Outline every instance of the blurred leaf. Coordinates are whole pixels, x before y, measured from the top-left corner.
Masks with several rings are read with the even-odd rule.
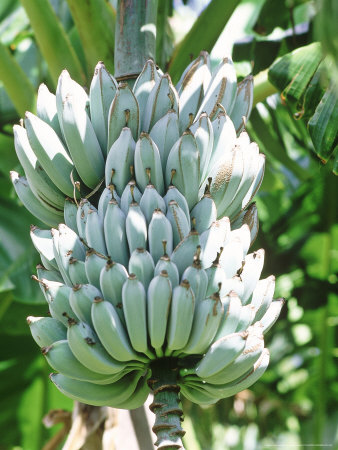
[[[77,0],[67,0],[69,7],[78,31],[82,44],[83,49],[86,57],[88,74],[90,79],[98,61],[103,61],[108,70],[112,73],[114,72],[114,49],[115,27],[115,12],[109,3],[105,0],[88,0],[85,2],[80,2]]]
[[[168,19],[172,3],[172,0],[161,0],[158,5],[157,17],[156,30],[156,62],[164,71],[173,51],[173,35]]]
[[[69,39],[54,11],[49,1],[41,0],[21,0],[28,16],[32,27],[34,31],[36,40],[47,63],[52,78],[55,85],[62,70],[66,68],[70,73],[71,77],[83,85],[86,81],[84,73],[76,54],[70,43]]]
[[[238,3],[238,0],[229,0],[225,2],[222,0],[212,0],[197,19],[192,27],[181,42],[177,46],[170,61],[168,69],[174,84],[178,82],[181,74],[185,68],[191,61],[197,57],[201,50],[209,51],[210,52]]]

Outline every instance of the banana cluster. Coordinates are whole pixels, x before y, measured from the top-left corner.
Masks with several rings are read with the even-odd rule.
[[[31,238],[43,262],[37,269],[37,277],[48,304],[51,317],[28,319],[32,334],[52,368],[58,372],[50,376],[57,388],[73,399],[89,404],[131,409],[143,404],[149,392],[148,382],[154,361],[163,358],[180,368],[178,384],[187,398],[200,404],[213,403],[250,386],[265,370],[270,358],[262,337],[278,317],[283,301],[273,300],[274,277],[260,280],[265,251],[247,253],[258,231],[257,209],[251,201],[260,186],[264,170],[264,157],[242,129],[252,106],[252,77],[238,84],[232,62],[225,58],[211,74],[208,55],[203,52],[184,72],[177,86],[149,60],[131,90],[127,83],[117,83],[100,62],[96,68],[89,95],[64,71],[60,76],[55,97],[43,84],[38,91],[37,116],[27,112],[23,126],[14,125],[15,147],[26,176],[11,173],[15,189],[27,209],[53,229],[31,228]]]

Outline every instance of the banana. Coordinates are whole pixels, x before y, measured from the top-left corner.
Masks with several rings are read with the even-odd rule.
[[[92,318],[95,330],[101,342],[105,349],[115,360],[125,362],[130,362],[134,360],[143,362],[147,362],[147,359],[135,353],[130,344],[128,336],[115,308],[110,302],[106,301],[99,297],[94,300],[92,307]]]
[[[134,165],[135,142],[132,135],[131,128],[123,127],[120,134],[110,148],[106,161],[105,170],[105,179],[106,185],[113,183],[119,195],[122,195],[123,190],[130,178],[130,166]]]
[[[58,189],[68,196],[72,197],[74,189],[71,179],[71,174],[74,180],[78,178],[73,162],[67,152],[56,132],[46,123],[31,113],[26,112],[25,125],[29,142],[39,162],[48,176]]]
[[[129,399],[119,403],[118,409],[123,409],[132,410],[141,407],[145,403],[150,392],[147,382],[150,377],[150,372],[139,379],[138,383],[134,392],[130,395]]]
[[[94,286],[99,289],[100,287],[100,275],[102,268],[107,264],[107,258],[100,254],[96,253],[93,249],[89,249],[86,254],[85,266],[85,270],[86,276],[90,284]]]
[[[211,78],[210,65],[210,60],[207,52],[201,52],[198,58],[189,65],[189,69],[184,72],[179,83],[179,90],[180,126],[181,131],[183,131],[190,126],[193,120],[205,94]]]
[[[205,268],[210,267],[212,263],[216,258],[217,254],[224,245],[230,233],[230,223],[229,218],[225,217],[213,223],[209,229],[203,232],[200,236],[200,243],[202,252],[201,255],[201,259],[202,267]]]
[[[264,174],[265,166],[265,155],[261,154],[259,154],[258,161],[258,166],[252,183],[242,201],[242,210],[246,208],[250,202],[257,192],[262,182]]]
[[[219,290],[222,297],[229,292],[226,292],[227,286],[227,279],[224,271],[219,263],[219,259],[223,250],[222,246],[220,251],[210,267],[205,270],[207,277],[207,282],[206,297],[210,296],[215,292]]]
[[[159,275],[162,271],[166,271],[168,275],[168,277],[171,283],[172,289],[178,285],[179,283],[179,275],[177,267],[170,259],[168,255],[164,252],[163,256],[159,259],[155,267],[154,272],[154,276],[155,276]]]
[[[197,203],[198,197],[200,174],[200,156],[194,136],[190,130],[186,130],[182,135],[180,139],[173,146],[168,156],[165,173],[166,185],[174,184],[177,188],[184,196],[190,209]],[[190,170],[186,170],[188,166]]]
[[[202,112],[206,112],[211,120],[213,120],[221,109],[220,103],[229,115],[230,115],[236,98],[237,80],[235,69],[233,63],[230,58],[224,58],[213,73],[202,103],[195,117],[199,117]]]
[[[191,131],[194,135],[199,153],[200,157],[200,183],[203,183],[207,175],[209,163],[213,148],[214,138],[214,132],[212,124],[207,114],[203,112],[198,119],[190,128]]]
[[[145,189],[140,200],[140,206],[143,213],[149,226],[153,216],[153,212],[156,210],[161,210],[166,215],[166,205],[164,200],[162,196],[160,196],[156,189],[154,185],[148,184]]]
[[[178,204],[175,200],[170,200],[167,206],[167,214],[166,216],[170,223],[172,228],[173,238],[173,246],[174,248],[189,234],[190,230],[190,220],[188,221],[184,211]]]
[[[107,150],[109,155],[111,147],[120,135],[121,131],[124,127],[130,128],[133,139],[136,141],[139,134],[140,124],[140,116],[138,103],[136,97],[130,89],[127,83],[119,83],[114,99],[111,104],[108,116],[108,139]]]
[[[98,212],[99,216],[103,222],[107,210],[108,204],[111,200],[115,200],[119,205],[120,199],[115,190],[115,186],[113,184],[109,184],[102,192],[98,203]]]
[[[72,257],[84,262],[86,253],[84,246],[75,232],[64,224],[60,224],[58,228],[59,233],[58,236],[58,255],[60,263],[62,267],[62,274],[64,271],[69,279],[69,259]]]
[[[154,263],[153,259],[151,255],[148,251],[143,248],[137,248],[131,253],[129,261],[128,270],[130,274],[132,273],[136,275],[137,279],[141,282],[146,290],[147,290],[150,282],[153,277],[154,271]]]
[[[69,286],[72,286],[71,281],[68,275],[68,271],[65,270],[63,265],[63,261],[61,259],[59,249],[59,242],[60,234],[58,229],[56,229],[52,228],[51,230],[53,245],[53,250],[56,262],[57,262],[58,268],[62,276],[65,283]]]
[[[200,234],[209,229],[213,222],[215,222],[217,218],[217,209],[215,203],[211,197],[210,193],[207,187],[204,195],[201,200],[198,201],[191,211],[191,218],[195,218],[195,228]]]
[[[242,352],[228,365],[213,375],[204,376],[204,380],[208,383],[215,384],[223,384],[231,382],[242,375],[244,375],[260,357],[264,348],[264,340],[261,333],[258,328],[250,331],[247,336],[245,346]]]
[[[239,297],[236,292],[230,291],[226,296],[222,298],[222,303],[224,307],[224,313],[215,337],[215,340],[217,340],[235,332],[237,328],[240,318],[242,307],[241,301]]]
[[[51,380],[62,393],[76,401],[95,406],[108,406],[116,408],[121,404],[130,398],[143,374],[143,371],[134,371],[127,374],[119,380],[107,385],[99,385],[89,382],[76,380],[65,376],[61,374],[51,374],[50,376]]]
[[[173,109],[178,111],[178,95],[169,75],[164,73],[156,82],[148,97],[145,112],[142,118],[142,124],[141,129],[146,132],[148,132],[158,120],[166,114],[168,110]]]
[[[136,202],[132,202],[129,207],[129,210],[126,219],[126,233],[129,247],[130,255],[137,248],[146,248],[147,236],[147,227],[146,220],[141,210],[140,206]]]
[[[30,236],[33,244],[35,248],[44,259],[46,268],[49,269],[57,269],[58,271],[58,266],[54,256],[52,235],[50,230],[44,230],[32,225],[31,224],[30,231]]]
[[[200,258],[199,259],[200,253],[200,247],[197,247],[197,250],[194,256],[193,264],[185,269],[182,275],[182,280],[188,280],[193,291],[195,296],[195,300],[196,304],[204,299],[208,296],[207,292],[208,280],[207,272],[202,268]],[[215,289],[213,292],[217,291]]]
[[[233,108],[231,112],[231,118],[234,124],[236,130],[237,136],[241,132],[244,127],[245,123],[248,119],[250,115],[252,107],[253,101],[253,75],[248,75],[250,76],[245,77],[242,81],[238,83],[237,88],[237,92],[235,102]],[[244,116],[244,121],[242,120]]]
[[[146,132],[142,132],[137,142],[136,143],[134,159],[135,174],[138,185],[143,192],[148,184],[149,183],[153,184],[160,195],[164,195],[164,183],[160,153],[155,143]]]
[[[37,104],[36,108],[38,117],[51,126],[60,138],[60,139],[64,139],[63,138],[58,118],[56,106],[56,99],[55,95],[51,93],[43,82],[39,87],[37,97]]]
[[[272,301],[269,307],[259,322],[262,326],[262,331],[264,334],[267,333],[276,321],[285,302],[285,298],[279,298],[279,299]]]
[[[88,211],[86,224],[85,229],[86,240],[89,247],[93,248],[95,251],[104,255],[107,255],[107,250],[105,240],[103,227],[103,223],[101,219],[98,214],[97,210],[90,208]]]
[[[14,125],[13,129],[15,150],[19,160],[30,182],[31,188],[36,196],[40,197],[56,209],[62,209],[64,201],[64,194],[54,185],[49,177],[42,167],[29,143],[26,130],[22,126]]]
[[[119,207],[117,202],[114,198],[108,204],[104,220],[104,233],[107,251],[111,259],[118,263],[122,264],[127,267],[129,259],[129,253],[126,229],[126,217],[122,210]]]
[[[161,160],[161,165],[164,171],[169,153],[172,147],[179,138],[180,134],[179,131],[179,127],[178,116],[175,110],[170,110],[154,124],[149,134],[150,138],[154,141],[159,151]]]
[[[44,278],[49,280],[52,281],[56,281],[62,283],[63,283],[63,280],[61,275],[59,271],[54,269],[45,269],[47,268],[41,265],[39,263],[36,267],[37,271],[37,275],[40,280]]]
[[[162,348],[164,344],[167,326],[167,319],[169,315],[172,295],[172,287],[171,282],[166,271],[162,270],[159,275],[155,276],[150,282],[147,293],[147,316],[148,332],[150,339],[151,346],[153,347],[158,357],[163,356]]]
[[[140,114],[140,118],[144,117],[147,102],[149,95],[159,78],[158,72],[157,72],[155,64],[153,60],[148,59],[145,64],[133,87],[133,92],[137,100],[139,106]]]
[[[242,253],[242,259],[244,260],[247,255],[249,249],[251,244],[251,234],[249,226],[247,224],[243,224],[239,229],[234,230],[233,227],[233,223],[231,227],[233,229],[232,230],[230,234],[230,240],[227,242],[230,243],[238,238],[242,245],[243,252]]]
[[[187,344],[180,352],[187,354],[203,354],[212,342],[218,329],[221,320],[223,315],[223,306],[220,300],[219,293],[217,292],[208,298],[202,300],[196,304],[196,309],[194,315],[193,323],[191,333]]]
[[[259,280],[253,292],[251,301],[250,303],[256,308],[257,312],[255,318],[255,322],[261,319],[269,307],[271,303],[273,297],[275,285],[275,277],[270,275],[267,279]]]
[[[101,271],[100,278],[100,288],[103,295],[104,299],[110,302],[115,308],[122,322],[125,323],[124,315],[122,308],[122,288],[124,283],[128,277],[128,273],[123,265],[109,260],[106,265]]]
[[[114,360],[106,351],[89,325],[83,322],[77,322],[73,323],[71,322],[68,327],[67,336],[69,345],[72,352],[79,362],[92,371],[102,374],[115,374],[124,369],[125,364]]]
[[[97,373],[87,368],[76,359],[70,348],[67,340],[61,340],[61,339],[53,343],[49,346],[45,347],[42,352],[50,366],[55,370],[61,373],[62,375],[70,378],[76,380],[84,381],[100,385],[111,384],[121,377],[120,374],[116,375],[106,375]]]
[[[69,299],[69,303],[72,309],[80,320],[92,326],[91,311],[92,304],[95,298],[100,298],[102,294],[96,287],[90,284],[85,284],[81,285],[75,285],[72,289],[70,293]]]
[[[177,246],[172,253],[171,258],[172,262],[176,264],[180,275],[182,275],[186,267],[190,265],[193,260],[195,254],[198,246],[200,246],[200,239],[199,235],[196,231],[192,230]]]
[[[174,351],[183,349],[187,344],[191,331],[194,314],[195,304],[195,297],[188,281],[184,280],[172,290],[172,299],[168,324],[167,331],[167,347],[165,353],[167,357]]]
[[[75,166],[80,177],[87,186],[93,189],[99,184],[104,174],[104,159],[99,142],[96,135],[92,124],[86,110],[81,107],[72,96],[67,96],[63,103],[62,117],[63,131],[68,148]]]
[[[138,280],[134,274],[130,274],[128,278],[125,282],[122,289],[122,298],[123,310],[130,342],[135,351],[146,354],[148,356],[152,359],[151,354],[148,349],[147,336],[146,300],[146,292],[142,283]]]
[[[226,368],[241,354],[245,347],[248,333],[231,333],[213,342],[213,343],[196,367],[196,374],[203,379],[213,376]]]
[[[45,347],[50,345],[54,342],[62,339],[66,339],[67,331],[65,327],[61,322],[56,319],[49,317],[36,317],[30,316],[26,319],[30,329],[33,338],[37,344],[41,347]]]
[[[113,76],[108,72],[104,64],[100,61],[96,66],[94,71],[94,75],[91,82],[89,95],[90,101],[90,113],[91,121],[101,147],[104,157],[107,153],[108,127],[108,117],[110,106],[115,96],[117,89],[117,83]]]
[[[250,138],[248,134],[244,129],[243,131],[241,131],[237,139],[236,144],[236,145],[240,147],[242,146],[246,146],[250,144]]]
[[[20,176],[16,171],[11,171],[10,174],[11,180],[15,190],[20,200],[28,211],[34,216],[49,226],[56,226],[62,219],[63,215],[56,209],[54,213],[50,209],[46,209],[47,204],[41,199],[37,199],[33,193],[30,187],[26,178]]]
[[[77,210],[77,214],[76,218],[78,233],[80,238],[85,239],[86,239],[86,226],[88,214],[89,209],[96,209],[93,205],[92,206],[88,200],[88,199],[85,198],[80,200],[79,206]]]
[[[182,209],[185,215],[188,222],[188,227],[190,231],[190,216],[189,207],[185,198],[174,185],[170,184],[167,191],[166,196],[165,194],[164,198],[168,211],[170,201],[172,201],[176,202],[181,209]],[[174,170],[173,172],[173,177],[174,175]]]
[[[180,383],[179,381],[180,391],[183,395],[185,397],[190,401],[199,405],[208,405],[215,404],[218,400],[218,398],[215,398],[209,395],[208,393],[201,389],[194,387],[185,385],[187,384],[185,383]]]
[[[224,272],[227,279],[233,277],[242,266],[243,260],[243,245],[241,240],[239,236],[233,235],[230,232],[230,238],[228,242],[224,246],[222,253],[220,257],[220,264]]]
[[[128,214],[129,206],[132,202],[140,202],[142,195],[137,186],[136,185],[135,180],[131,180],[126,186],[122,193],[120,205],[121,209],[126,216]]]
[[[256,310],[254,306],[250,304],[244,306],[242,306],[241,311],[239,317],[239,321],[235,331],[237,332],[246,331],[251,324],[253,323],[256,312]]]
[[[252,202],[246,210],[242,211],[235,221],[232,224],[232,229],[234,230],[246,225],[250,228],[250,245],[253,244],[258,234],[259,226],[258,213],[257,208],[255,202]]]
[[[166,253],[170,256],[173,250],[173,231],[170,222],[161,210],[162,209],[155,209],[152,216],[148,229],[148,240],[149,250],[155,264],[158,262],[163,253],[163,246],[162,241],[165,240],[166,242]]]
[[[76,319],[76,316],[69,303],[69,299],[71,291],[71,288],[61,283],[51,281],[43,279],[42,281],[44,289],[44,293],[46,297],[48,303],[51,316],[61,322],[66,326],[68,325],[68,319]]]
[[[64,220],[66,225],[76,233],[78,234],[77,223],[77,206],[74,201],[67,197],[66,197],[64,201]]]
[[[68,271],[69,277],[73,286],[79,284],[86,284],[88,283],[88,279],[86,274],[85,263],[84,261],[81,261],[74,258],[70,258],[69,260],[69,264]]]
[[[241,297],[243,305],[247,304],[252,293],[256,286],[261,274],[263,268],[264,260],[264,248],[246,256],[245,258],[243,267],[240,274],[241,279],[244,285],[244,291]]]

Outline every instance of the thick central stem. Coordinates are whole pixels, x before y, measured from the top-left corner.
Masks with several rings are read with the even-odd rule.
[[[152,372],[152,376],[149,380],[148,383],[154,395],[154,401],[149,407],[156,417],[154,426],[152,428],[157,437],[155,444],[159,450],[171,450],[184,449],[182,438],[185,433],[181,426],[183,412],[180,405],[179,393],[180,389],[177,383],[178,369],[173,359],[164,358],[156,361],[151,365]]]

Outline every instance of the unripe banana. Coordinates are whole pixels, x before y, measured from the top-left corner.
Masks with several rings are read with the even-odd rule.
[[[69,261],[68,274],[73,286],[79,284],[86,284],[88,283],[88,279],[86,274],[85,263],[84,261],[81,261],[74,258],[70,258]]]
[[[64,216],[65,224],[76,233],[78,234],[77,223],[77,210],[78,210],[77,206],[74,201],[67,197],[66,197],[64,201]]]
[[[260,277],[264,262],[264,249],[259,250],[246,256],[245,258],[243,267],[241,271],[240,276],[244,285],[244,291],[241,297],[243,305],[248,303],[254,289],[255,288]]]
[[[86,235],[86,239],[88,246],[94,249],[95,251],[104,255],[107,255],[107,250],[104,236],[103,223],[96,210],[90,208],[88,211],[86,224],[85,231]]]
[[[122,322],[125,323],[123,311],[122,300],[122,288],[124,283],[128,277],[128,273],[123,265],[109,260],[106,265],[101,271],[100,278],[100,288],[103,295],[104,299],[110,302],[115,307],[118,314]]]
[[[236,98],[237,80],[235,69],[233,64],[230,58],[224,58],[214,72],[203,100],[196,116],[198,117],[202,112],[206,112],[212,121],[220,110],[219,104],[221,104],[229,115],[230,115]]]
[[[42,352],[50,366],[55,370],[59,372],[64,376],[68,377],[75,380],[85,381],[96,384],[103,385],[112,383],[121,378],[120,374],[116,375],[105,375],[92,371],[79,362],[72,353],[67,340],[59,340],[44,348]]]
[[[142,212],[140,206],[135,202],[130,204],[128,213],[126,219],[126,232],[130,255],[137,248],[146,248],[147,236],[147,226],[145,217]]]
[[[173,246],[174,248],[189,234],[190,230],[190,221],[188,221],[184,211],[178,204],[175,200],[170,200],[167,206],[167,214],[166,216],[170,223],[172,228],[173,238]]]
[[[72,352],[79,362],[92,371],[102,374],[115,374],[124,369],[125,364],[114,360],[106,351],[89,325],[83,322],[78,322],[72,323],[69,324],[67,335],[69,345]]]
[[[165,252],[164,254],[158,261],[155,267],[154,272],[154,276],[155,276],[159,275],[162,271],[166,271],[168,275],[168,277],[171,283],[172,289],[178,285],[179,283],[179,275],[177,267],[170,259],[168,255]]]
[[[242,81],[238,83],[237,88],[237,92],[235,102],[233,108],[231,112],[231,118],[234,124],[236,130],[237,136],[241,132],[245,125],[245,123],[249,117],[251,112],[253,101],[253,75],[249,75],[242,80]]]
[[[190,265],[193,260],[195,254],[198,246],[200,246],[200,238],[197,232],[193,230],[180,242],[174,250],[171,256],[171,260],[175,263],[178,269],[180,275],[182,275],[186,267]]]
[[[90,284],[85,284],[81,285],[77,285],[73,287],[70,293],[69,299],[69,303],[72,309],[80,320],[92,326],[91,311],[92,303],[96,297],[101,297],[101,292],[94,286]]]
[[[90,101],[90,115],[92,124],[99,141],[103,153],[106,157],[107,151],[108,129],[108,117],[110,106],[115,96],[117,88],[117,82],[106,69],[104,64],[100,61],[95,68],[94,75],[91,82],[89,95]]]
[[[191,211],[191,218],[195,218],[195,228],[200,234],[207,230],[217,218],[217,209],[215,203],[212,198],[208,190],[207,190],[201,200],[195,205]]]
[[[239,236],[234,236],[230,234],[230,238],[228,242],[224,246],[222,253],[220,257],[220,264],[224,272],[227,279],[232,278],[242,266],[243,258],[243,245]]]
[[[93,205],[92,206],[88,200],[89,199],[83,198],[85,199],[81,199],[77,212],[76,220],[78,229],[79,237],[83,239],[86,239],[86,231],[85,233],[89,209],[96,209]]]
[[[178,116],[175,110],[169,110],[166,114],[157,121],[151,129],[150,134],[149,132],[150,137],[155,143],[159,151],[161,159],[161,165],[164,172],[169,153],[172,147],[179,138],[179,127]]]
[[[68,325],[68,321],[70,318],[74,320],[76,316],[69,303],[69,297],[71,292],[71,288],[61,283],[51,281],[43,279],[42,284],[47,301],[49,305],[49,309],[52,317],[60,321],[66,326]]]
[[[241,354],[246,344],[248,333],[233,333],[216,340],[210,347],[196,367],[196,374],[203,379],[213,376],[223,370],[231,364],[237,356]]]
[[[230,223],[229,218],[225,217],[213,223],[209,229],[203,232],[200,236],[200,243],[202,252],[201,255],[201,259],[202,267],[206,268],[211,266],[212,262],[217,258],[217,254],[224,245],[230,233]]]
[[[128,268],[129,273],[135,274],[137,278],[143,285],[146,291],[147,290],[150,282],[153,277],[154,271],[154,263],[153,259],[151,255],[148,251],[143,248],[136,248],[130,256]]]
[[[194,254],[194,259],[193,264],[185,269],[182,275],[182,279],[186,279],[190,284],[190,286],[194,293],[196,305],[200,301],[212,294],[207,294],[208,279],[207,272],[202,268],[200,258],[199,260],[200,250],[199,246],[195,255]],[[216,292],[217,288],[212,291]]]
[[[147,294],[147,314],[148,332],[150,339],[151,346],[153,347],[158,357],[163,356],[162,348],[164,344],[167,326],[167,321],[169,314],[172,295],[172,286],[167,272],[163,270],[156,276],[150,282]]]
[[[112,145],[107,156],[105,167],[105,180],[106,186],[113,182],[119,195],[122,195],[123,190],[130,178],[130,168],[134,163],[135,143],[130,128],[123,127],[121,133]]]
[[[127,268],[129,257],[129,251],[127,239],[126,226],[126,217],[122,210],[119,207],[116,200],[111,200],[108,205],[104,219],[104,232],[107,251],[111,259],[118,263],[122,264]]]
[[[164,195],[164,184],[160,153],[155,143],[146,132],[142,132],[139,139],[136,143],[134,160],[135,174],[138,185],[143,192],[148,184],[149,183],[153,184],[160,195]]]
[[[219,259],[223,248],[221,247],[220,251],[217,255],[215,260],[211,266],[205,270],[207,277],[207,282],[206,297],[210,296],[215,292],[219,290],[221,298],[229,292],[226,292],[227,286],[227,279],[224,271],[219,263]]]
[[[207,175],[210,160],[213,148],[214,138],[214,133],[212,124],[207,114],[203,112],[198,119],[190,128],[191,131],[194,135],[199,153],[200,157],[200,183],[203,183]]]
[[[58,238],[58,254],[61,265],[63,270],[69,278],[69,259],[72,257],[82,261],[84,261],[85,257],[85,249],[77,234],[71,229],[64,224],[60,224],[58,228],[59,233]]]
[[[148,229],[148,238],[149,250],[155,264],[157,263],[160,258],[163,254],[163,241],[166,240],[166,251],[170,257],[173,250],[173,231],[171,225],[169,221],[160,209],[155,209],[152,216]]]
[[[53,244],[52,235],[50,230],[43,230],[37,227],[32,225],[30,229],[30,236],[33,244],[37,251],[39,252],[40,256],[44,258],[44,264],[47,269],[57,269],[58,271],[58,266],[55,259],[53,248]]]
[[[165,74],[159,78],[153,88],[148,97],[145,113],[142,119],[142,130],[148,132],[158,120],[166,114],[168,110],[173,109],[177,111],[178,109],[178,95],[175,88],[172,84],[170,76],[167,74]]]
[[[100,287],[100,275],[102,268],[107,264],[107,258],[100,254],[96,253],[93,249],[89,249],[86,254],[85,266],[85,270],[86,276],[90,284],[94,286],[99,289]]]
[[[146,302],[146,293],[143,284],[138,280],[134,274],[131,274],[125,282],[122,289],[122,301],[125,320],[128,333],[131,344],[135,351],[144,353],[148,356],[150,353],[148,349],[147,336]]]
[[[135,353],[135,352],[131,346],[124,327],[114,306],[110,302],[106,301],[99,297],[97,297],[92,304],[92,318],[95,330],[102,344],[108,353],[115,359],[119,361],[132,363],[133,360],[145,362],[148,360],[147,359]]]
[[[59,320],[49,317],[36,317],[30,316],[26,319],[30,329],[33,338],[37,344],[41,347],[45,347],[50,345],[54,342],[62,339],[66,339],[67,331],[65,327]]]
[[[139,379],[139,380],[134,392],[130,396],[128,399],[120,403],[119,404],[119,409],[123,409],[132,410],[141,407],[146,401],[150,391],[147,382],[150,377],[150,373],[148,370],[148,373]]]
[[[264,334],[270,330],[270,329],[276,321],[285,302],[284,298],[279,298],[279,299],[272,301],[269,307],[261,319],[259,323],[262,325],[262,330]]]
[[[53,250],[56,262],[57,262],[58,268],[62,276],[64,281],[68,286],[72,285],[71,281],[68,275],[68,271],[64,269],[64,261],[61,259],[60,254],[59,246],[60,234],[59,230],[52,228],[51,230],[53,245]],[[64,256],[66,261],[67,255],[67,250],[66,249]]]
[[[37,104],[36,108],[37,112],[37,116],[53,128],[61,140],[63,138],[58,118],[56,106],[56,96],[50,92],[47,86],[43,82],[39,87],[38,91],[37,100]]]
[[[138,103],[133,93],[130,89],[127,83],[119,83],[114,99],[111,104],[108,117],[108,146],[107,144],[108,155],[112,146],[120,135],[121,131],[124,127],[130,128],[134,140],[136,141],[139,134],[140,116]]]
[[[240,318],[242,307],[241,301],[238,295],[234,291],[230,291],[227,296],[223,297],[222,301],[224,308],[224,314],[222,319],[218,330],[215,337],[215,340],[222,338],[236,331]]]
[[[167,331],[167,348],[165,353],[168,357],[173,351],[183,349],[187,344],[191,331],[194,314],[195,304],[195,299],[194,294],[187,280],[183,280],[180,285],[175,287],[172,292],[172,299],[169,319]]]
[[[36,267],[38,279],[42,280],[43,278],[52,281],[63,283],[63,279],[60,272],[58,270],[54,269],[48,269],[44,266],[39,264]],[[41,290],[42,289],[43,291],[43,288],[40,283]]]
[[[190,231],[190,216],[189,207],[185,198],[174,185],[171,184],[168,188],[166,195],[165,194],[164,199],[168,210],[170,201],[175,201],[178,205],[183,211],[185,215],[188,222],[188,226]],[[174,176],[174,171],[173,174]]]
[[[197,387],[193,387],[183,382],[184,383],[179,383],[181,393],[190,401],[199,405],[208,405],[215,404],[218,400],[219,399],[213,397],[209,394],[203,390]]]
[[[246,208],[253,198],[260,187],[261,184],[263,179],[265,167],[265,156],[264,154],[260,154],[259,153],[257,166],[255,175],[254,176],[253,181],[242,201],[242,210]]]
[[[221,320],[223,315],[223,307],[218,292],[216,292],[210,297],[200,301],[196,305],[191,333],[187,344],[180,352],[187,354],[203,354],[212,342],[218,329]]]
[[[156,210],[161,210],[166,215],[166,205],[164,200],[159,194],[155,188],[153,184],[148,184],[145,189],[142,195],[140,202],[140,206],[143,213],[149,226],[153,216],[153,212]]]
[[[99,200],[98,207],[98,214],[102,221],[104,221],[105,216],[109,202],[113,200],[115,200],[119,205],[120,199],[115,190],[115,186],[113,184],[109,184],[102,192],[102,193]]]
[[[239,238],[240,241],[242,245],[243,250],[242,259],[244,260],[247,255],[249,249],[251,244],[251,233],[248,225],[247,224],[243,224],[239,229],[233,229],[232,230],[230,234],[230,238],[228,242],[229,243],[238,238]],[[232,227],[233,228],[233,224]]]
[[[253,244],[257,236],[259,228],[258,211],[255,202],[252,202],[246,210],[242,211],[235,221],[232,223],[232,227],[234,230],[240,228],[244,225],[248,226],[250,230],[250,245]]]
[[[136,185],[135,180],[131,180],[126,186],[122,193],[120,205],[121,209],[126,216],[128,214],[129,206],[131,203],[135,202],[139,203],[142,196],[142,195],[137,186]]]
[[[71,197],[73,196],[73,186],[71,180],[71,173],[74,180],[78,179],[73,162],[58,136],[52,128],[42,120],[27,111],[25,121],[25,125],[27,132],[29,142],[39,162],[53,183],[65,194]]]
[[[133,88],[133,92],[137,100],[139,106],[140,112],[140,117],[143,118],[145,113],[146,106],[148,99],[149,95],[159,78],[154,61],[149,59],[146,62],[142,71],[136,80]]]
[[[261,319],[269,307],[271,303],[273,297],[275,285],[275,276],[270,276],[263,280],[259,280],[253,292],[251,303],[256,308],[257,312],[255,318],[255,322]]]
[[[198,197],[200,174],[200,160],[199,153],[194,136],[190,130],[188,130],[183,133],[181,137],[174,145],[170,151],[167,162],[165,176],[167,186],[173,183],[184,196],[190,209],[197,203]],[[189,171],[185,170],[189,166]]]
[[[250,304],[247,305],[243,306],[242,305],[241,311],[239,317],[239,321],[235,331],[237,332],[246,331],[253,322],[255,317],[256,311],[255,307]]]

